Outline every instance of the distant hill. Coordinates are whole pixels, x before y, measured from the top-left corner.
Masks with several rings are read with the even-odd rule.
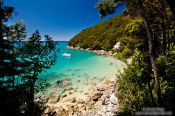
[[[122,38],[120,37],[125,36],[124,34],[125,28],[130,22],[131,18],[127,15],[122,14],[103,22],[98,24],[94,26],[83,30],[78,34],[70,40],[69,45],[72,46],[81,46],[79,47],[84,48],[101,49],[108,50],[112,48],[113,48],[113,46],[118,40],[118,38]]]
[[[133,37],[128,35],[127,31],[132,31],[132,25],[135,25],[135,20],[134,20],[129,16],[126,14],[121,14],[104,22],[98,24],[89,28],[83,30],[69,41],[69,46],[77,47],[78,46],[81,48],[87,49],[88,48],[94,50],[107,50],[105,51],[113,50],[113,46],[118,42],[120,41],[122,44],[121,43],[121,48],[116,52],[120,53],[123,52],[122,55],[122,56],[127,57],[129,57],[133,52],[137,43],[138,43],[138,39],[134,38]],[[127,29],[129,28],[130,30]]]

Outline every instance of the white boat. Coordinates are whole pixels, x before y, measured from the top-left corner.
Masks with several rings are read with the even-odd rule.
[[[71,54],[65,53],[63,53],[62,56],[67,57],[71,57]]]

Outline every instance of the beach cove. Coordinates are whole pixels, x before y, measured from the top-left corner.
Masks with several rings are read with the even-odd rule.
[[[43,115],[46,116],[47,114],[54,113],[58,115],[65,116],[90,116],[101,115],[106,113],[111,116],[115,114],[118,108],[118,100],[115,96],[116,80],[116,75],[123,72],[123,68],[125,68],[126,64],[119,60],[115,59],[111,57],[100,56],[94,53],[89,52],[80,50],[74,50],[65,48],[69,42],[58,42],[57,49],[57,60],[56,64],[46,71],[43,71],[38,78],[47,80],[50,85],[44,92],[40,92],[35,95],[35,101],[38,102],[44,101],[45,103]],[[65,53],[71,54],[71,57],[65,57],[61,55]]]

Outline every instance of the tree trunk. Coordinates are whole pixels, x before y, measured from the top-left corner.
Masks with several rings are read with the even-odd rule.
[[[144,17],[142,17],[144,22],[145,27],[147,32],[148,40],[149,55],[150,58],[152,69],[154,76],[155,82],[156,91],[157,93],[158,103],[160,106],[161,100],[161,94],[160,83],[158,71],[157,65],[155,60],[155,56],[153,50],[153,34],[149,24],[146,18]]]
[[[147,81],[148,83],[148,87],[150,94],[150,96],[152,104],[154,103],[154,100],[151,87],[150,84],[150,79],[146,79],[149,81]]]
[[[167,43],[168,43],[167,48],[168,52],[170,49],[170,43],[171,45],[170,38],[170,29],[168,29],[168,30],[167,34],[168,32],[167,37],[168,38]]]
[[[162,45],[163,43],[162,47],[163,45],[163,50],[162,50],[164,55],[165,55],[167,48],[167,43],[166,38],[167,40],[166,36],[166,32],[165,21],[163,17],[161,26],[162,28],[162,33],[163,41]]]
[[[168,24],[170,24],[168,20],[168,16],[166,10],[164,9],[166,9],[164,1],[160,0],[158,0],[160,7],[159,6],[160,15],[162,20],[161,24],[161,28],[163,40],[163,41],[162,45],[163,43],[162,47],[163,45],[163,50],[162,50],[164,55],[165,55],[167,48],[167,40],[166,31],[168,27],[166,27],[170,25]]]
[[[28,116],[33,116],[34,114],[34,82],[33,84],[32,79],[30,83],[29,81],[30,85],[29,90],[29,97],[28,95],[29,99],[27,100],[29,100],[28,109]]]

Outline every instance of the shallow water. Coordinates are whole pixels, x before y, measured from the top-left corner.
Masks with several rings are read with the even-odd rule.
[[[93,53],[85,51],[79,50],[75,50],[67,49],[66,47],[68,43],[69,42],[59,42],[59,44],[56,48],[60,48],[60,53],[58,50],[57,55],[57,61],[55,65],[51,67],[52,68],[46,71],[48,72],[43,71],[39,76],[39,78],[45,78],[47,79],[49,83],[53,84],[57,82],[56,81],[62,78],[67,78],[71,79],[73,85],[77,83],[77,80],[81,80],[88,79],[90,78],[95,80],[96,78],[101,79],[114,79],[116,76],[117,72],[121,71],[122,72],[123,67],[126,67],[126,64],[119,60],[109,57],[99,56]],[[71,57],[63,57],[62,54],[64,53],[68,53],[72,55]]]

